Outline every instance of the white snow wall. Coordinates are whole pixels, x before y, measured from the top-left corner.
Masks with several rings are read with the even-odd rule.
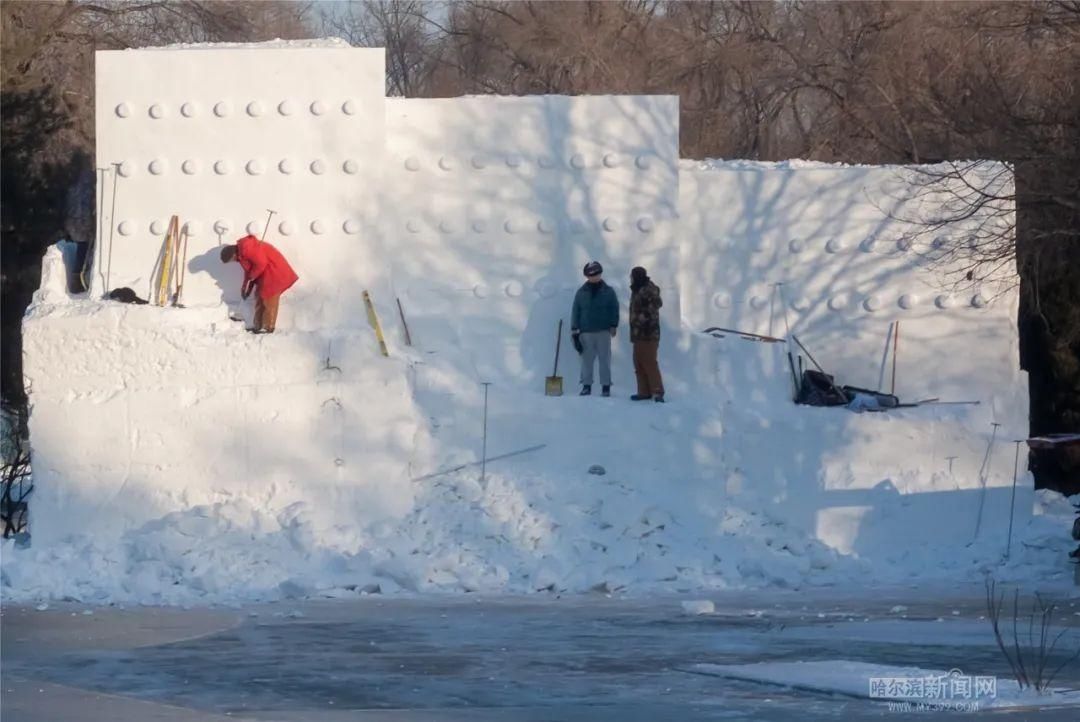
[[[717,325],[782,335],[785,301],[792,330],[844,381],[876,388],[889,322],[902,320],[898,390],[908,397],[979,398],[984,404],[958,414],[976,435],[998,420],[1010,438],[1026,433],[1027,393],[1017,359],[1015,291],[951,288],[941,269],[932,267],[882,200],[899,189],[897,169],[730,164],[708,169],[678,162],[678,100],[673,97],[472,97],[442,100],[384,99],[382,49],[257,46],[98,52],[97,165],[120,170],[101,187],[102,225],[94,292],[126,285],[147,296],[168,217],[177,212],[192,232],[182,311],[124,308],[31,312],[25,326],[37,487],[34,536],[41,543],[72,532],[119,533],[176,509],[241,493],[326,501],[328,525],[401,513],[410,502],[409,474],[432,468],[424,416],[412,403],[403,351],[394,297],[401,298],[418,353],[434,351],[461,375],[455,386],[470,395],[481,380],[536,385],[550,371],[556,323],[567,316],[583,263],[600,259],[625,308],[629,267],[645,264],[664,290],[665,355],[689,348],[679,329]],[[247,232],[262,233],[267,207],[277,210],[268,237],[289,257],[302,279],[284,298],[278,336],[255,341],[229,327],[221,301],[235,302],[240,271],[220,266],[217,247]],[[736,368],[712,357],[690,369],[693,383],[735,384],[750,399],[754,384],[787,385],[785,362]],[[393,352],[390,361],[374,355],[359,294],[364,287],[374,292]],[[627,392],[633,374],[621,345],[616,348],[616,382]],[[562,373],[572,388],[577,365],[565,346]],[[353,458],[346,458],[334,436],[347,427]],[[72,514],[106,505],[117,513]],[[712,354],[711,339],[689,355]],[[783,281],[784,299],[769,284]]]

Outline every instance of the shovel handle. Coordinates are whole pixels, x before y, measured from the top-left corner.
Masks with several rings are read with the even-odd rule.
[[[561,337],[563,325],[563,320],[560,318],[558,325],[556,350],[553,373],[553,377],[557,376],[557,370],[561,344]]]

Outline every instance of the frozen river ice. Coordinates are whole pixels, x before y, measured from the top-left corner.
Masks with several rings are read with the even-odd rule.
[[[709,593],[716,612],[697,616],[684,613],[681,602],[695,597],[378,597],[195,609],[91,607],[73,604],[3,608],[3,720],[10,722],[121,720],[394,720],[757,720],[898,718],[884,703],[705,676],[688,671],[695,663],[744,664],[764,661],[845,660],[961,670],[966,674],[1008,677],[1008,668],[992,639],[981,586],[948,589],[904,588],[855,592],[832,590]],[[1057,595],[1071,650],[1080,644],[1080,596],[1064,587]],[[1009,716],[1016,719],[1075,720],[1077,709],[1025,709]],[[1055,686],[1080,689],[1080,661],[1064,668]]]

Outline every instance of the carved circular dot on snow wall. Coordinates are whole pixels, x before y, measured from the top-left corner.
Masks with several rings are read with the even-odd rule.
[[[404,166],[406,170],[414,172],[419,170],[420,166],[420,163],[418,159],[414,157],[407,157],[404,162]]]
[[[357,219],[347,219],[343,224],[343,229],[346,234],[353,235],[360,233],[361,229],[361,222]]]
[[[863,300],[862,306],[865,310],[870,312],[874,312],[880,309],[882,305],[881,299],[877,295],[872,295]]]
[[[540,233],[545,234],[550,234],[553,230],[553,226],[551,222],[544,219],[540,219],[537,223],[537,229]]]
[[[515,154],[508,154],[505,159],[505,163],[508,167],[513,168],[517,168],[521,166],[523,161],[522,156]]]
[[[452,157],[446,156],[441,156],[438,162],[438,167],[444,171],[450,171],[454,169],[456,165]]]
[[[731,305],[731,295],[725,292],[715,293],[712,300],[714,307],[721,309],[728,309]]]
[[[311,232],[317,235],[321,235],[325,233],[325,225],[321,220],[317,219],[311,222],[309,227],[310,227]]]
[[[289,116],[295,114],[295,105],[292,101],[284,100],[278,104],[277,109],[278,113],[283,116]]]
[[[834,254],[838,253],[843,250],[844,247],[842,242],[836,239],[832,239],[827,242],[826,247],[826,251],[829,253]]]
[[[617,231],[619,227],[618,221],[613,218],[608,217],[604,219],[602,226],[605,231],[612,232]]]
[[[789,242],[788,246],[791,253],[801,253],[805,248],[805,244],[802,240],[794,239]]]
[[[977,293],[972,297],[970,302],[972,307],[979,308],[983,308],[987,306],[989,302],[988,298],[980,292],[981,293]]]
[[[220,235],[224,235],[228,233],[232,227],[230,221],[223,219],[217,219],[213,225],[214,232]]]
[[[133,173],[133,166],[129,161],[124,161],[119,164],[116,168],[116,172],[122,177],[130,177]]]
[[[120,222],[117,228],[118,231],[121,235],[126,236],[131,235],[135,229],[135,222],[131,220],[125,220]]]
[[[200,167],[198,161],[191,159],[187,159],[182,162],[181,167],[182,172],[187,175],[194,175],[198,173]]]
[[[768,303],[768,297],[759,295],[756,295],[750,298],[750,305],[753,309],[760,310],[764,308]]]
[[[931,244],[931,248],[935,250],[941,250],[945,248],[949,245],[949,238],[945,236],[938,236],[933,239]]]
[[[586,233],[587,227],[585,223],[579,220],[574,220],[570,222],[570,232],[574,235],[580,235]]]
[[[794,310],[802,313],[808,311],[811,305],[811,303],[809,299],[805,297],[797,297],[791,302],[791,306]]]
[[[248,161],[245,167],[248,174],[251,175],[261,175],[264,171],[264,166],[262,162],[256,159]]]
[[[863,240],[860,244],[860,251],[868,253],[873,252],[876,244],[876,239],[872,238],[868,238]]]
[[[518,281],[510,281],[505,284],[504,291],[508,297],[515,298],[522,296],[524,292],[524,285]]]
[[[828,304],[829,309],[833,311],[840,311],[845,309],[848,304],[848,299],[846,295],[840,294],[833,296],[829,299]]]
[[[187,229],[188,235],[193,236],[198,236],[202,228],[200,223],[196,221],[186,221],[183,227]]]
[[[450,234],[455,232],[455,225],[450,221],[445,220],[440,222],[439,222],[438,226],[440,231],[445,234]]]
[[[571,167],[580,170],[585,168],[586,164],[586,160],[583,154],[573,154],[569,160]]]
[[[310,104],[309,109],[312,115],[319,116],[326,114],[326,106],[323,102],[319,101],[315,101]]]
[[[343,102],[341,108],[342,112],[346,115],[355,115],[357,112],[357,103],[351,99]]]
[[[407,230],[411,233],[419,233],[422,227],[419,221],[412,219],[410,219],[405,222],[405,226]]]
[[[652,161],[650,157],[646,155],[639,155],[635,160],[635,164],[638,169],[642,170],[646,170],[650,168],[652,164]]]
[[[471,223],[472,230],[476,233],[484,233],[488,230],[488,225],[486,221],[482,220],[476,220]]]
[[[504,222],[503,227],[505,231],[510,234],[515,234],[519,224],[514,221],[509,219]]]
[[[161,175],[165,173],[167,169],[167,165],[165,161],[160,159],[153,159],[148,165],[148,171],[153,175]]]
[[[280,222],[278,228],[278,232],[283,236],[290,236],[295,232],[295,228],[294,224],[290,221],[286,221]]]
[[[558,288],[555,284],[545,281],[537,284],[536,289],[539,295],[543,298],[551,298],[558,292]]]
[[[265,106],[259,101],[252,101],[247,104],[246,109],[248,116],[253,117],[261,117],[265,112]]]
[[[166,232],[168,224],[167,220],[158,219],[151,222],[149,228],[152,235],[161,235]]]
[[[131,112],[130,106],[126,103],[119,103],[115,108],[115,113],[117,117],[122,118],[127,118],[130,116]]]
[[[345,161],[342,166],[343,171],[347,174],[354,175],[358,172],[359,168],[359,164],[354,160],[350,159]]]
[[[640,231],[644,233],[650,233],[654,228],[654,222],[651,218],[647,217],[642,217],[637,222],[637,226]]]
[[[620,165],[620,159],[618,155],[611,153],[603,155],[603,165],[607,168],[611,169],[616,168]]]
[[[555,159],[551,156],[546,155],[538,156],[537,163],[540,168],[547,169],[551,169],[555,168],[557,164]]]
[[[166,113],[165,107],[160,104],[152,104],[149,109],[149,114],[151,118],[156,119],[160,119],[164,117]]]
[[[489,293],[487,286],[483,284],[477,284],[472,288],[473,295],[477,298],[482,299],[487,297]]]
[[[198,111],[198,106],[192,102],[186,102],[181,105],[180,110],[181,115],[186,118],[192,118],[196,116]]]
[[[283,174],[291,174],[294,170],[294,166],[293,162],[289,159],[282,159],[277,165],[279,172]]]
[[[321,160],[315,160],[310,163],[309,168],[312,174],[321,175],[325,173],[326,169],[326,164]]]
[[[935,297],[934,303],[936,307],[942,310],[946,310],[953,307],[954,301],[950,294],[941,294]]]
[[[910,238],[904,237],[896,240],[896,248],[901,252],[907,252],[911,250],[914,244],[913,240]]]
[[[228,174],[231,170],[231,165],[228,161],[224,160],[218,160],[213,164],[214,172],[218,175],[224,175]]]
[[[919,297],[915,294],[902,294],[898,300],[898,306],[903,309],[909,310],[915,307],[919,304]]]
[[[259,225],[258,221],[252,220],[247,223],[246,228],[246,232],[251,235],[257,235],[259,229]]]
[[[473,168],[479,170],[484,169],[487,165],[487,159],[480,155],[475,155],[470,158],[470,163]]]
[[[220,101],[214,105],[213,112],[215,116],[221,118],[226,117],[230,114],[231,110],[230,104],[225,101]]]

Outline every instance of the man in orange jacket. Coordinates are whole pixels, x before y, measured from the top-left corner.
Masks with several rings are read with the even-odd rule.
[[[298,280],[298,276],[281,253],[274,246],[251,235],[246,235],[235,244],[222,247],[220,256],[223,263],[238,262],[244,270],[244,278],[241,291],[242,298],[246,300],[253,289],[257,289],[255,321],[251,330],[255,333],[274,333],[281,294],[288,289]]]

